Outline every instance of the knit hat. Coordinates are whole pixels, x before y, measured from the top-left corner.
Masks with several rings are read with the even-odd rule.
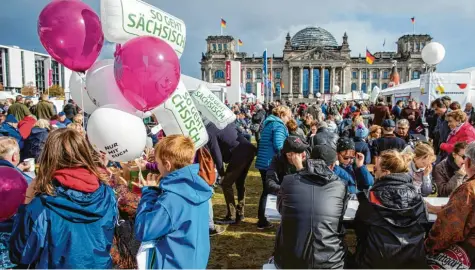
[[[21,173],[14,168],[2,166],[0,169],[0,196],[2,199],[2,207],[0,207],[0,222],[4,221],[8,219],[14,215],[17,211],[20,205],[24,203],[28,186],[27,182]]]
[[[8,114],[5,120],[5,122],[10,123],[18,123],[18,121],[13,114],[9,114],[9,116]]]
[[[289,136],[285,141],[283,146],[282,153],[285,154],[292,152],[297,153],[302,153],[306,151],[309,147],[309,145],[304,142],[303,142],[301,138],[297,136]]]
[[[312,159],[323,160],[327,166],[329,166],[335,163],[337,159],[337,153],[333,148],[328,145],[316,145],[312,150],[311,156],[310,158]]]
[[[361,138],[364,139],[369,135],[369,131],[366,127],[362,126],[363,127],[358,127],[355,132],[355,137]]]
[[[349,138],[345,137],[342,137],[341,139],[340,137],[337,143],[337,152],[342,152],[350,150],[355,150],[355,144],[353,140]]]

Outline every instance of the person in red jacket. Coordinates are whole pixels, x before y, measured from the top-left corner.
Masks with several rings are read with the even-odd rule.
[[[467,122],[467,115],[463,111],[459,109],[460,110],[455,110],[447,114],[448,125],[451,131],[446,142],[441,144],[440,147],[441,150],[449,154],[453,152],[454,147],[457,142],[467,142],[469,143],[475,141],[475,128]]]
[[[33,115],[27,115],[29,116],[25,116],[18,124],[18,130],[22,138],[25,140],[30,136],[31,132],[32,129],[37,121],[36,117]]]

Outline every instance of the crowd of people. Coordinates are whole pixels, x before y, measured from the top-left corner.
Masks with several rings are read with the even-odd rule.
[[[207,119],[203,118],[209,137],[208,145],[196,151],[191,139],[180,135],[150,134],[155,149],[145,149],[145,158],[136,161],[141,169],[151,172],[132,185],[113,172],[112,167],[121,167],[93,150],[86,137],[88,115],[71,100],[59,111],[44,94],[36,104],[19,96],[0,105],[0,192],[4,206],[0,208],[0,268],[137,268],[137,256],[142,243],[153,242],[148,268],[206,268],[210,251],[209,237],[224,232],[226,223],[237,227],[245,217],[246,179],[253,160],[262,180],[262,190],[259,202],[257,228],[263,230],[272,227],[265,214],[267,195],[272,194],[278,197],[277,208],[281,215],[272,262],[279,268],[422,268],[433,267],[470,268],[475,256],[475,217],[473,209],[475,202],[475,112],[469,102],[462,111],[461,105],[447,97],[436,99],[426,108],[414,100],[398,101],[392,109],[381,97],[374,103],[341,102],[283,103],[279,101],[267,103],[247,103],[228,105],[236,115],[236,121],[221,129]],[[217,186],[223,190],[227,215],[214,219],[211,199]],[[354,228],[357,238],[356,252],[350,254],[344,241],[347,226]],[[351,225],[342,221],[350,200],[357,200],[359,205]],[[427,196],[449,197],[445,206],[433,206],[425,200]],[[36,174],[32,174],[31,158],[39,165]],[[435,222],[429,222],[429,213],[438,214]],[[233,185],[238,193],[236,202]]]

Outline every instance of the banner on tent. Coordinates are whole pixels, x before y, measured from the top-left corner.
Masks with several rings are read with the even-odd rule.
[[[226,86],[231,86],[231,61],[226,61],[226,75],[225,73],[226,79]]]
[[[101,19],[105,36],[110,42],[123,43],[137,36],[154,36],[166,41],[175,51],[180,58],[183,53],[186,41],[186,27],[183,21],[147,3],[137,0],[101,0]]]

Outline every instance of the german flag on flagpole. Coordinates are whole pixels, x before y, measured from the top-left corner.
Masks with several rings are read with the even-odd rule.
[[[375,60],[375,56],[370,53],[368,49],[366,49],[366,62],[371,65],[373,64]]]
[[[415,17],[412,17],[411,20],[412,24],[415,24]]]
[[[241,39],[238,39],[238,44],[239,46],[243,46],[243,43]]]
[[[226,28],[227,24],[227,22],[223,19],[221,17],[221,28]]]

